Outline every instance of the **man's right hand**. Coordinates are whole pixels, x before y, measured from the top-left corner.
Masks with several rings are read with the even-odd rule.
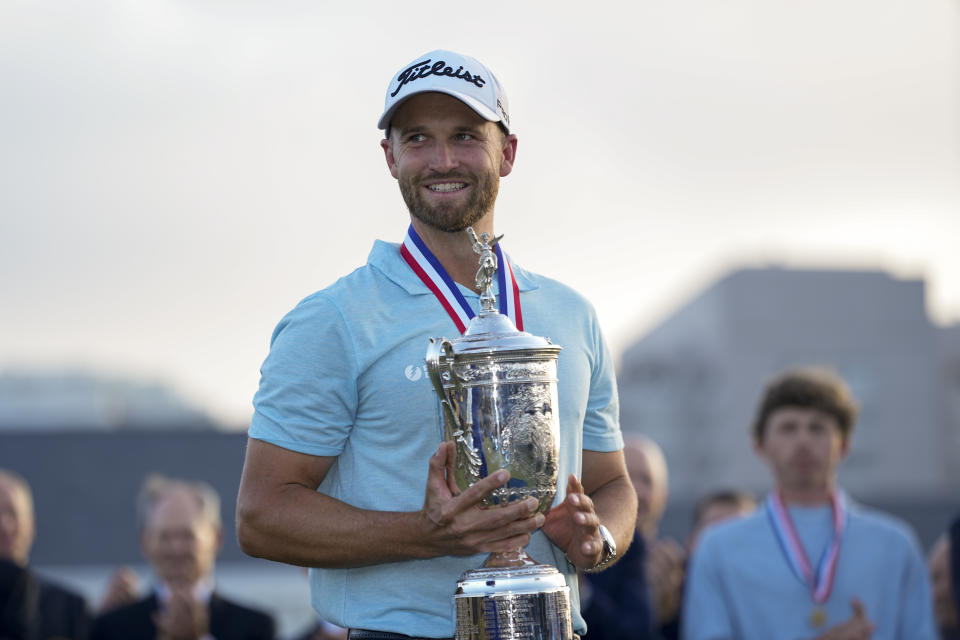
[[[538,503],[533,497],[503,507],[485,508],[481,506],[482,500],[493,491],[509,482],[509,472],[500,470],[478,481],[461,493],[454,478],[456,442],[442,442],[430,460],[425,499],[421,515],[428,537],[438,549],[437,555],[461,556],[487,552],[507,552],[524,546],[529,542],[531,533],[543,525],[544,515],[534,513]]]
[[[875,624],[867,618],[864,606],[858,598],[853,598],[851,602],[853,613],[849,619],[842,623],[829,629],[823,634],[815,639],[817,640],[869,640],[873,635],[875,628]]]
[[[153,620],[156,627],[158,640],[199,640],[209,637],[209,615],[206,604],[195,600],[189,588],[176,587],[172,589],[170,599],[161,610],[153,614]]]

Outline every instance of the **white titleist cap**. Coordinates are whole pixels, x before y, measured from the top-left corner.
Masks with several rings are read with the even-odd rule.
[[[491,71],[474,58],[443,50],[436,50],[423,55],[401,69],[392,79],[387,88],[384,111],[378,122],[379,129],[387,129],[397,109],[411,96],[424,92],[441,92],[459,99],[488,121],[499,122],[509,132],[509,109],[507,99],[502,87]]]

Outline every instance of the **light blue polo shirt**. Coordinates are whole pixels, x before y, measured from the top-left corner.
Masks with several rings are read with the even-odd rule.
[[[427,375],[424,360],[429,337],[459,337],[458,331],[440,303],[400,256],[399,245],[376,241],[365,266],[305,299],[282,319],[273,334],[269,355],[262,366],[260,387],[254,399],[255,412],[249,431],[249,436],[301,453],[339,458],[318,490],[361,509],[415,512],[422,507],[429,460],[444,435],[439,401]],[[560,415],[558,503],[564,498],[567,474],[581,474],[581,448],[606,452],[622,448],[614,365],[591,304],[567,286],[512,265],[519,289],[525,330],[562,346],[558,364]],[[314,569],[310,575],[313,606],[325,619],[343,626],[433,637],[451,637],[454,633],[453,595],[459,575],[482,564],[486,554],[469,557],[444,557],[346,569]],[[586,629],[579,612],[576,577],[564,556],[538,530],[526,549],[537,561],[551,564],[566,574],[571,593],[575,629]],[[480,308],[476,292],[459,287],[475,312]]]
[[[855,596],[863,602],[867,617],[877,625],[871,640],[934,640],[938,637],[934,622],[929,577],[915,537],[904,523],[888,515],[863,508],[848,500],[848,520],[841,542],[833,589],[822,607],[826,617],[822,626],[814,627],[810,622],[814,606],[809,586],[800,580],[791,570],[766,512],[761,506],[750,516],[717,524],[705,532],[691,559],[684,597],[682,628],[684,640],[808,640],[847,620],[852,614],[851,601]],[[830,507],[788,507],[803,549],[814,564],[823,556],[833,529]]]

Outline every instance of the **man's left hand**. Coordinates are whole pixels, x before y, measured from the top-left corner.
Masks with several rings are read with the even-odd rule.
[[[592,499],[586,494],[582,485],[572,473],[568,478],[565,500],[547,513],[542,530],[556,546],[565,552],[570,562],[580,569],[593,567],[600,561],[603,551],[603,544],[598,529],[599,521]]]

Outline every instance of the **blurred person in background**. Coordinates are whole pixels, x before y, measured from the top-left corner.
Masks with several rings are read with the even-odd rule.
[[[147,478],[139,496],[137,506],[141,548],[152,569],[156,581],[150,594],[144,598],[108,611],[95,620],[91,636],[95,640],[212,640],[268,640],[274,637],[274,621],[268,614],[227,600],[216,592],[213,577],[215,558],[222,545],[222,533],[219,495],[206,483],[193,483],[154,475]]]
[[[695,507],[692,526],[686,542],[687,555],[692,554],[702,533],[710,526],[737,517],[748,515],[757,508],[757,498],[749,491],[737,489],[725,489],[713,492],[700,499]]]
[[[694,509],[691,526],[685,545],[685,552],[687,559],[692,555],[701,534],[709,527],[729,519],[750,514],[756,507],[756,497],[748,491],[735,489],[724,489],[710,493],[698,500]],[[680,584],[670,583],[675,590],[672,600],[678,603],[673,612],[673,616],[661,622],[659,632],[662,640],[676,640],[681,637],[680,625],[685,578],[685,565]]]
[[[928,557],[929,568],[931,576],[935,618],[940,634],[941,640],[960,640],[960,516],[953,521],[947,532],[941,535],[932,548]]]
[[[907,525],[891,516],[856,505],[836,486],[836,468],[849,452],[857,408],[844,381],[825,369],[792,369],[771,380],[763,394],[753,425],[754,448],[772,471],[774,485],[763,507],[749,516],[714,525],[701,536],[690,563],[683,610],[683,637],[687,640],[718,640],[740,638],[831,640],[881,638],[888,640],[934,640],[937,636],[933,618],[929,578],[916,539]]]
[[[13,471],[0,469],[0,639],[9,640],[85,639],[88,633],[89,617],[84,599],[75,593],[49,582],[31,571],[28,564],[30,551],[35,537],[35,522],[32,492],[26,480]]]
[[[669,492],[667,463],[660,447],[646,436],[629,435],[625,437],[624,454],[626,466],[639,502],[632,547],[617,564],[602,573],[585,574],[581,586],[583,614],[588,626],[588,637],[592,640],[611,640],[621,638],[635,640],[658,637],[657,629],[676,615],[683,577],[684,551],[675,540],[657,538],[657,531],[667,504]]]

